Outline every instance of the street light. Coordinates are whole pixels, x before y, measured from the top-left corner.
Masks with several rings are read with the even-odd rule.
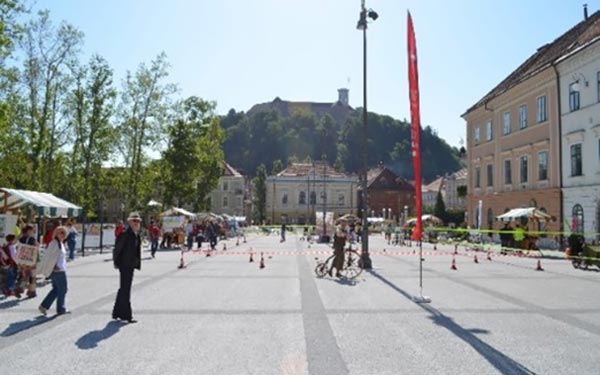
[[[363,135],[362,150],[363,166],[361,183],[362,205],[362,231],[361,258],[364,269],[372,269],[372,262],[369,255],[368,242],[368,222],[367,218],[368,214],[367,173],[367,133],[367,45],[366,31],[369,17],[374,21],[378,18],[378,14],[371,9],[366,9],[365,4],[365,0],[361,0],[361,9],[357,29],[363,31]]]

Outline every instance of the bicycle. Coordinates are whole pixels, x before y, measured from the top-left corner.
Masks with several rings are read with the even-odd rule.
[[[360,275],[363,269],[361,260],[360,256],[356,250],[354,250],[350,247],[351,248],[344,249],[344,256],[343,269],[338,271],[347,279],[354,279]],[[333,254],[324,261],[322,262],[318,262],[315,268],[315,273],[318,278],[322,278],[328,274],[330,268],[334,258],[335,258],[335,254]]]

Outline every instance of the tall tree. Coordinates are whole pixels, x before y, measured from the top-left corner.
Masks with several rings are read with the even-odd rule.
[[[88,212],[94,208],[97,202],[101,200],[102,190],[97,187],[102,185],[100,169],[111,157],[116,139],[115,127],[111,121],[114,114],[115,100],[117,93],[113,85],[113,72],[105,59],[98,55],[94,55],[86,66],[75,68],[75,85],[69,94],[66,107],[68,119],[74,138],[71,155],[70,180],[73,191],[71,198],[80,203]]]
[[[144,175],[143,170],[147,160],[145,152],[150,147],[156,146],[160,143],[162,135],[166,133],[165,125],[168,121],[169,111],[171,104],[171,95],[178,91],[175,85],[164,82],[168,75],[168,63],[164,51],[151,62],[149,67],[142,63],[134,74],[128,72],[124,82],[118,113],[120,132],[120,146],[125,166],[128,171],[127,185],[125,195],[128,207],[137,209],[141,208],[141,202],[148,194],[150,187],[144,183]]]
[[[254,210],[253,214],[255,222],[262,224],[266,217],[265,213],[266,209],[266,182],[267,174],[265,166],[262,164],[257,167],[256,176],[252,179],[254,190]]]
[[[24,55],[24,67],[21,78],[27,100],[23,123],[23,133],[28,150],[31,169],[29,187],[35,189],[53,190],[53,174],[51,170],[55,154],[65,145],[67,128],[61,118],[60,108],[69,84],[69,65],[76,59],[83,40],[83,34],[73,26],[65,22],[56,27],[51,22],[48,11],[43,11],[38,14],[37,19],[30,21],[25,27],[24,35],[20,42]]]
[[[434,215],[441,219],[441,220],[445,222],[446,220],[446,209],[442,194],[440,189],[437,195],[434,210]]]
[[[189,203],[194,204],[194,210],[206,209],[206,197],[216,186],[222,171],[223,154],[221,146],[224,136],[220,126],[218,117],[214,114],[215,104],[203,100],[197,97],[190,97],[183,102],[182,114],[169,128],[169,142],[168,147],[163,154],[165,169],[165,183],[164,200],[166,204],[175,204],[179,206]]]

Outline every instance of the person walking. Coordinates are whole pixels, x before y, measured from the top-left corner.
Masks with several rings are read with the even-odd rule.
[[[336,270],[336,277],[342,277],[341,271],[343,270],[344,258],[344,248],[347,240],[349,236],[349,230],[346,219],[342,219],[339,226],[336,229],[334,236],[333,249],[334,247],[334,254],[335,256],[331,267],[328,272],[329,276],[332,276],[333,268],[337,269]]]
[[[281,228],[281,238],[280,242],[285,242],[286,240],[285,234],[286,232],[286,224],[284,223],[282,223]]]
[[[113,319],[120,319],[132,323],[138,322],[133,319],[130,300],[134,269],[141,270],[141,240],[140,236],[141,216],[136,212],[132,212],[128,218],[128,228],[118,236],[113,252],[113,261],[115,268],[119,269],[120,275],[120,286],[116,298],[112,314]]]
[[[195,227],[194,223],[190,220],[187,224],[185,229],[186,235],[187,249],[188,251],[192,250],[194,241]]]
[[[20,299],[21,295],[16,287],[16,283],[18,274],[18,267],[16,261],[16,252],[15,245],[16,237],[12,234],[6,235],[6,243],[0,250],[0,266],[6,270],[6,277],[5,284],[3,287],[3,292],[7,297],[13,295]]]
[[[51,278],[52,282],[52,288],[42,302],[38,309],[43,315],[47,315],[47,312],[54,301],[56,300],[57,315],[61,315],[69,312],[65,306],[65,299],[67,291],[66,261],[66,252],[64,243],[67,238],[68,234],[67,228],[61,226],[57,226],[54,231],[55,238],[48,244],[38,268],[40,274],[47,278]]]
[[[36,265],[32,266],[26,266],[20,265],[19,267],[20,269],[23,287],[27,289],[27,298],[34,298],[37,296],[36,289],[37,284],[36,281]],[[27,224],[22,231],[22,235],[19,239],[19,243],[31,246],[40,247],[38,242],[34,237],[35,229],[32,224]],[[38,259],[39,253],[39,248],[37,249],[35,256],[36,260],[36,264]],[[17,289],[20,293],[21,288],[17,287]]]
[[[77,230],[75,229],[73,219],[71,219],[73,218],[69,219],[66,226],[68,233],[67,240],[67,244],[69,252],[69,260],[74,260],[75,254],[76,241],[78,234]]]
[[[148,231],[149,231],[149,235],[151,243],[151,254],[152,258],[155,258],[155,254],[158,248],[159,239],[160,235],[160,230],[153,220],[152,222],[151,220],[150,225]]]

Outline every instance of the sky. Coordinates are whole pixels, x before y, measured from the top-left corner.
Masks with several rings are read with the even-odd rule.
[[[142,62],[147,63],[164,50],[171,65],[169,82],[178,84],[180,97],[195,95],[216,102],[218,114],[226,114],[229,110],[248,111],[254,104],[272,101],[276,97],[293,101],[333,102],[337,100],[337,88],[347,87],[350,91],[350,106],[363,106],[363,56],[362,33],[356,28],[361,0],[45,0],[36,0],[32,10],[48,9],[54,22],[67,21],[85,33],[83,60],[96,53],[105,57],[113,68],[118,82]],[[465,136],[465,122],[460,116],[540,47],[556,38],[583,19],[583,1],[568,0],[366,0],[366,6],[379,13],[379,18],[368,26],[367,110],[401,119],[410,119],[406,44],[406,10],[411,12],[416,32],[419,68],[422,126],[430,126],[451,145],[459,147]],[[600,0],[587,0],[590,15],[600,9]]]

